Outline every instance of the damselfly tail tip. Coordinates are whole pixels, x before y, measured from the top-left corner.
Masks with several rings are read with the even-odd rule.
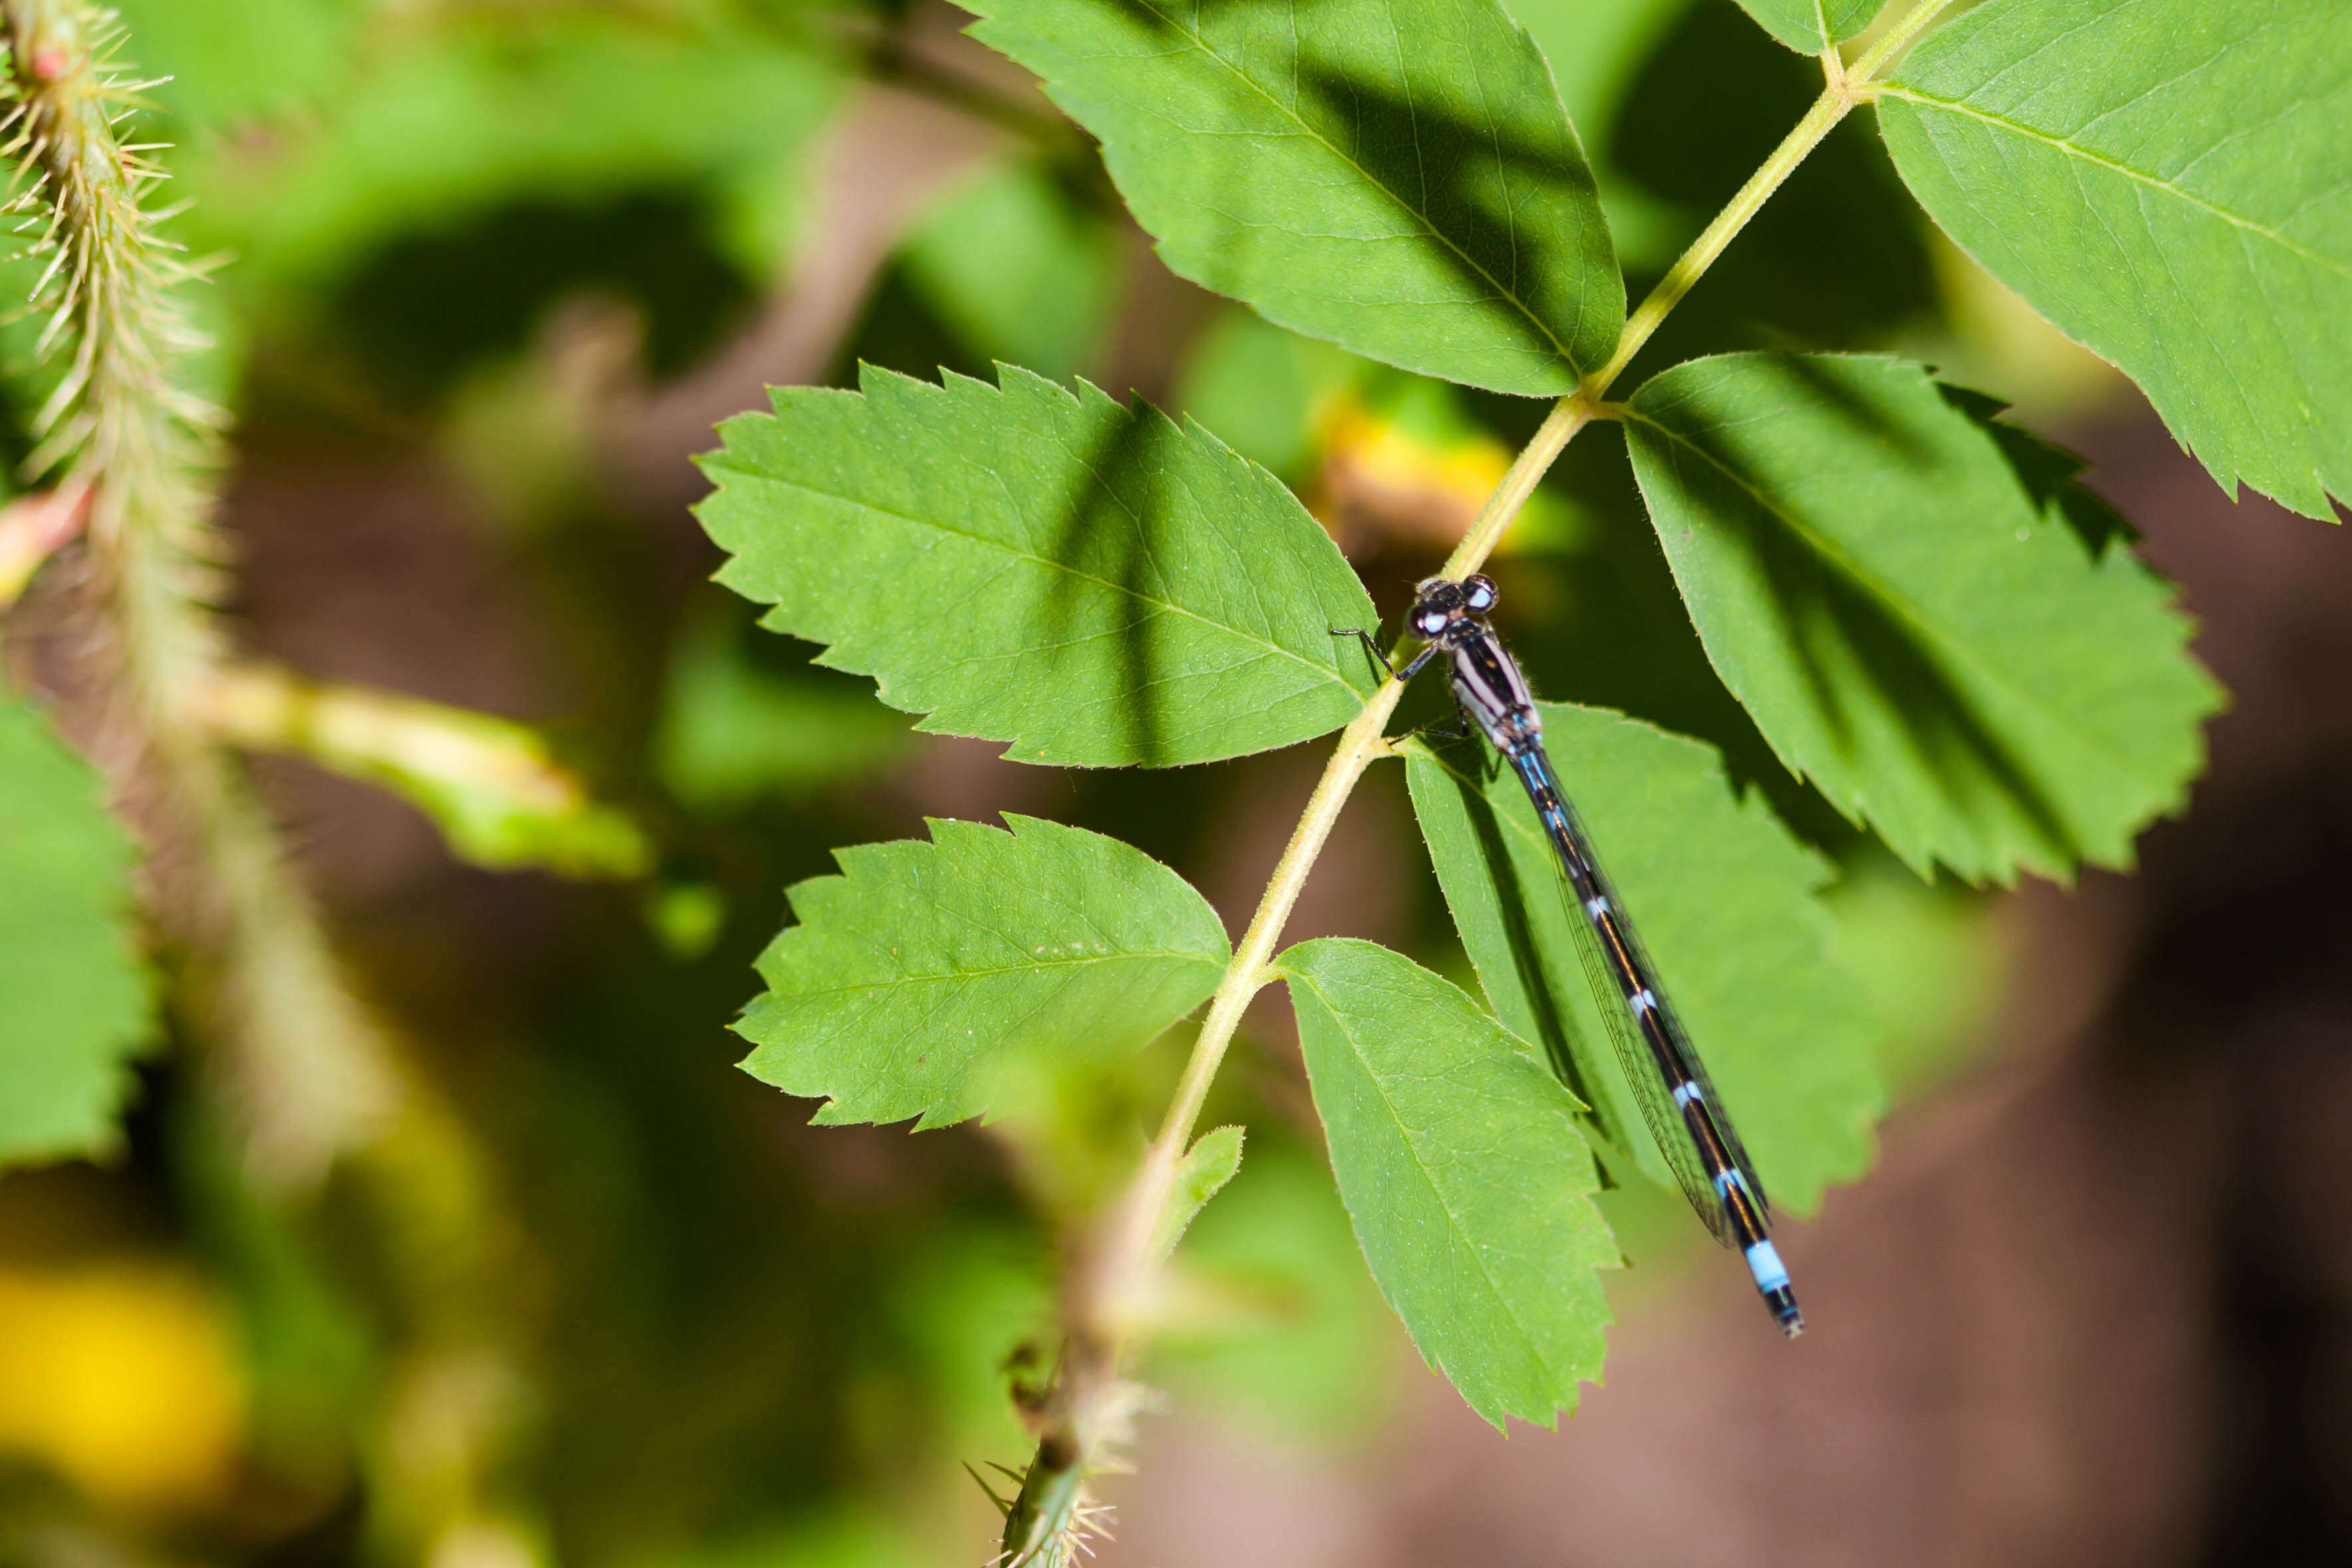
[[[1745,1248],[1745,1256],[1760,1295],[1785,1336],[1792,1339],[1803,1332],[1803,1321],[1788,1272],[1771,1241],[1759,1237]]]

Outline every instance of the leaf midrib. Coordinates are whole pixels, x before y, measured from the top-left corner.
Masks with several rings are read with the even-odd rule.
[[[804,482],[739,465],[714,462],[709,466],[841,504],[867,513],[992,548],[1011,560],[1025,562],[1106,588],[1144,605],[1154,607],[1287,658],[1351,695],[1363,696],[1332,668],[1320,665],[1294,649],[1227,623],[1214,620],[1179,603],[1149,595],[1128,585],[1076,568],[1059,561],[1010,546],[1003,541]],[[845,636],[831,639],[835,645],[850,639]],[[732,552],[740,559],[746,552]]]
[[[769,994],[780,1000],[796,1001],[892,990],[901,987],[992,978],[1011,974],[1040,974],[1098,964],[1137,961],[1181,963],[1221,969],[1225,960],[1213,955],[1172,950],[1124,950],[1113,952],[1017,964],[908,974],[887,980],[816,988],[794,988],[787,994],[772,985]]]
[[[1737,471],[1685,435],[1628,405],[1622,411],[1624,419],[1648,426],[1697,456],[1747,494],[1826,563],[1880,602],[1895,617],[1958,664],[2062,731],[2083,738],[2086,747],[2124,777],[2137,777],[2137,770],[2106,745],[2105,737],[2061,715],[2054,715],[2016,686],[2006,674],[1977,657],[1969,641],[1923,617],[1909,600],[1852,558],[1839,544],[1785,510]]]
[[[1381,181],[1255,80],[1213,48],[1202,36],[1156,5],[1145,0],[1147,7],[1202,53],[1261,98],[1276,111],[1300,128],[1301,132],[1412,216],[1424,231],[1446,247],[1520,312],[1537,330],[1572,373],[1581,377],[1585,371],[1570,347],[1553,331],[1549,324],[1510,286],[1506,285],[1433,223],[1433,219],[1402,194]],[[1413,147],[1418,157],[1423,154],[1416,125]]]
[[[2286,236],[2277,230],[2192,193],[2178,184],[2137,169],[2061,137],[1957,100],[1942,98],[1889,82],[1878,88],[1873,96],[1898,100],[1961,115],[2057,149],[2067,155],[2168,195],[2347,280],[2352,280],[2352,264],[2332,258]]]

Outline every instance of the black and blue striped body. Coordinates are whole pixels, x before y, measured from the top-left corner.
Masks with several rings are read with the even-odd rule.
[[[1608,982],[1621,1000],[1633,1037],[1612,1026],[1620,1056],[1658,1146],[1698,1213],[1720,1239],[1741,1251],[1768,1308],[1786,1334],[1801,1333],[1803,1321],[1787,1272],[1768,1234],[1771,1216],[1765,1194],[1698,1059],[1690,1046],[1554,774],[1540,741],[1529,740],[1506,758],[1517,773],[1556,850],[1572,892],[1596,938]],[[1644,1087],[1654,1083],[1664,1089],[1664,1105]],[[1611,999],[1604,992],[1595,998],[1605,1008]]]
[[[1496,599],[1492,584],[1475,576],[1461,584],[1436,578],[1422,584],[1411,626],[1432,645],[1398,674],[1405,679],[1441,649],[1449,658],[1453,689],[1461,709],[1518,775],[1548,835],[1592,941],[1581,944],[1591,988],[1650,1132],[1694,1207],[1719,1240],[1740,1250],[1774,1321],[1792,1338],[1804,1327],[1790,1279],[1768,1234],[1771,1216],[1766,1194],[1699,1059],[1656,980],[1655,972],[1558,780],[1542,743],[1541,720],[1521,673],[1481,616]]]

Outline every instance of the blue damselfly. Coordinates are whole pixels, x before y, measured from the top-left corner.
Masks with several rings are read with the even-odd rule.
[[[1583,918],[1580,946],[1594,998],[1649,1131],[1691,1205],[1720,1241],[1741,1251],[1766,1304],[1784,1333],[1794,1338],[1804,1327],[1789,1276],[1768,1236],[1771,1216],[1766,1194],[1717,1092],[1656,978],[1656,972],[1561,787],[1542,743],[1540,717],[1518,667],[1485,620],[1498,598],[1495,584],[1482,574],[1457,581],[1436,576],[1420,583],[1408,623],[1412,635],[1427,645],[1401,669],[1394,668],[1369,632],[1360,629],[1334,633],[1359,637],[1396,681],[1406,682],[1441,651],[1448,658],[1456,703],[1519,778],[1538,814]]]

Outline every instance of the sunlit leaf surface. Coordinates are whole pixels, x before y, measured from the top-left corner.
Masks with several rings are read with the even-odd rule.
[[[772,608],[763,625],[829,646],[821,663],[877,677],[885,701],[926,716],[921,728],[1008,742],[1017,760],[1086,765],[1169,765],[1218,759],[1295,742],[1337,728],[1359,711],[1372,678],[1330,637],[1330,627],[1372,625],[1370,601],[1324,531],[1279,482],[1192,425],[1006,367],[1002,388],[952,374],[942,386],[868,369],[859,394],[816,388],[777,389],[772,415],[745,415],[722,426],[726,447],[703,461],[718,489],[698,510],[708,531],[733,555],[719,580]]]
[[[1375,1279],[1429,1363],[1450,1379],[1474,1410],[1500,1427],[1508,1415],[1551,1426],[1558,1411],[1573,1407],[1578,1383],[1598,1378],[1610,1314],[1596,1271],[1618,1265],[1618,1250],[1591,1198],[1599,1183],[1591,1153],[1572,1124],[1573,1100],[1528,1046],[1496,1026],[1461,990],[1390,950],[1365,942],[1334,939],[1299,943],[1277,960],[1291,993],[1317,1108],[1323,1121],[1340,1191]]]
[[[2172,430],[2226,489],[2242,480],[2307,516],[2332,518],[2329,498],[2352,498],[2352,16],[2336,0],[1991,0],[1930,34],[1899,67],[1877,100],[1881,127],[1903,176],[1931,216],[1969,252],[2063,331],[2117,365],[2142,387]]]
[[[1153,1038],[1212,992],[1228,955],[1224,932],[1206,902],[1171,870],[1118,840],[1035,818],[1008,816],[1012,830],[934,819],[933,838],[856,847],[835,852],[843,874],[803,881],[790,890],[795,919],[759,960],[767,992],[751,1004],[737,1028],[758,1047],[742,1065],[755,1076],[794,1095],[826,1100],[815,1120],[825,1122],[919,1121],[929,1128],[991,1110],[992,1091],[1033,1075],[1133,1049]]]
[[[1863,31],[1875,16],[1886,0],[1738,0],[1739,5],[1774,37],[1793,50],[1814,55]]]

